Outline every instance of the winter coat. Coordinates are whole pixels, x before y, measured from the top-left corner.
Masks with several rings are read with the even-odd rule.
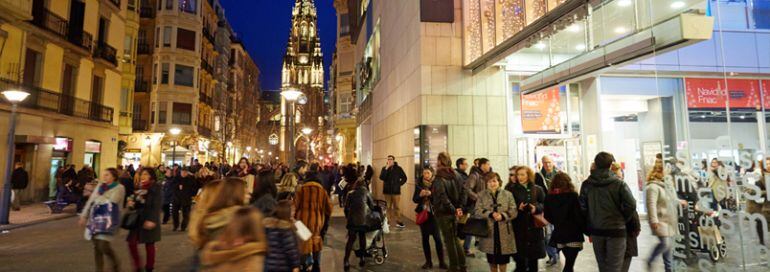
[[[415,186],[412,199],[415,204],[417,204],[415,208],[415,213],[418,214],[423,211],[426,206],[430,208],[433,195],[422,197],[420,195],[421,190],[427,190],[433,192],[433,184],[429,185],[425,183],[421,177],[418,182]],[[433,210],[429,211],[430,216],[433,216]]]
[[[92,219],[93,205],[111,203],[115,205],[114,207],[118,209],[118,214],[120,214],[123,201],[125,198],[125,187],[119,183],[114,187],[106,190],[100,193],[98,189],[93,192],[85,204],[83,210],[79,216],[84,219],[88,220],[89,224]],[[115,233],[109,234],[98,234],[93,236],[92,239],[103,240],[110,240],[117,234],[118,226],[120,226],[120,222],[112,222],[115,227]],[[99,183],[98,188],[102,186],[108,186],[103,183]]]
[[[247,174],[249,175],[239,176],[240,180],[241,179],[245,182],[246,194],[248,198],[252,193],[253,193],[255,180],[255,176],[251,174]]]
[[[306,182],[297,189],[294,200],[295,212],[295,219],[300,221],[312,232],[312,236],[308,241],[300,242],[300,251],[303,255],[322,251],[323,243],[322,237],[325,233],[329,217],[331,216],[332,206],[328,195],[321,185],[315,179],[309,178]]]
[[[544,218],[555,227],[551,236],[551,240],[547,242],[553,247],[557,244],[565,244],[575,242],[584,242],[585,218],[579,205],[578,194],[574,192],[566,193],[551,193],[544,197]]]
[[[347,229],[352,230],[363,230],[367,228],[367,216],[370,214],[374,207],[374,203],[371,195],[365,187],[361,186],[348,193],[346,200],[345,211],[345,216],[347,220]]]
[[[255,207],[266,216],[270,216],[274,213],[277,202],[273,195],[269,194],[263,194],[263,195],[256,199],[251,205]]]
[[[176,179],[177,182],[173,185],[171,189],[173,194],[173,204],[181,206],[188,206],[192,205],[192,199],[197,193],[197,184],[193,176],[190,175],[186,177],[181,177],[181,176]]]
[[[468,195],[469,206],[473,206],[473,203],[477,202],[480,193],[486,191],[486,183],[483,179],[484,172],[483,174],[479,168],[470,174],[464,184],[466,190]]]
[[[636,202],[627,184],[608,169],[592,170],[591,174],[581,187],[579,199],[581,208],[587,217],[587,231],[592,235],[608,237],[626,237],[626,224],[631,218],[636,210]]]
[[[140,243],[154,243],[161,240],[161,221],[160,221],[163,199],[161,186],[155,182],[147,190],[137,190],[136,195],[143,195],[144,203],[140,202],[135,202],[135,207],[133,208],[142,212],[140,218],[145,221],[150,221],[154,223],[155,227],[149,230],[143,228],[143,223],[137,228],[129,231],[129,237],[135,233],[138,233]]]
[[[267,243],[264,241],[251,242],[232,248],[224,248],[219,241],[213,241],[205,246],[201,252],[201,272],[222,272],[241,271],[260,272],[264,271],[265,263],[265,256],[267,252]]]
[[[648,220],[651,225],[657,223],[659,227],[653,230],[653,234],[659,237],[669,237],[677,235],[678,231],[678,223],[677,206],[679,202],[674,189],[671,185],[659,180],[651,180],[645,188],[646,197],[645,202],[648,213]]]
[[[516,240],[516,246],[519,253],[526,254],[526,258],[537,259],[545,258],[545,244],[544,229],[536,227],[534,223],[533,213],[527,208],[523,210],[519,210],[518,215],[512,222]],[[544,193],[541,188],[533,183],[529,183],[526,187],[516,182],[511,182],[506,185],[505,189],[513,194],[516,204],[517,210],[521,203],[531,204],[535,206],[535,214],[543,212]]]
[[[300,257],[297,246],[297,239],[295,235],[294,226],[292,222],[278,219],[274,217],[268,217],[263,220],[267,237],[268,247],[268,251],[265,260],[265,271],[271,272],[292,271],[292,269],[300,267]]]
[[[545,168],[542,168],[540,171],[535,173],[535,184],[539,186],[545,191],[549,191],[549,190],[551,186],[551,181],[553,177],[558,171],[554,168],[552,172],[550,173],[546,172]]]
[[[22,168],[18,168],[13,170],[11,180],[12,189],[17,190],[26,189],[28,185],[29,181],[29,177],[27,171]],[[20,196],[15,196],[18,197]]]
[[[174,199],[174,188],[177,183],[177,178],[175,177],[166,177],[164,181],[162,183],[163,205],[168,205],[172,203]]]
[[[453,169],[449,168],[439,168],[433,183],[433,196],[431,204],[434,210],[434,215],[439,217],[446,216],[454,216],[456,212],[456,209],[464,207],[467,199],[466,191],[462,186],[462,181],[458,178]]]
[[[489,229],[489,236],[485,238],[479,237],[479,250],[487,254],[502,255],[509,255],[517,253],[516,236],[510,222],[518,217],[518,212],[513,195],[508,191],[499,188],[496,193],[488,190],[480,194],[473,213],[474,217],[487,218]],[[502,220],[498,222],[493,219],[492,212],[499,212],[502,216]]]
[[[401,195],[401,187],[407,182],[407,177],[405,173],[398,163],[394,162],[394,165],[389,169],[383,167],[378,178],[383,181],[383,194],[390,195]]]
[[[123,177],[119,178],[119,181],[123,186],[125,190],[125,196],[122,202],[121,203],[121,207],[125,207],[127,200],[127,196],[133,195],[134,194],[135,186],[132,178],[128,177]]]
[[[299,179],[298,173],[290,172],[284,175],[281,179],[280,184],[277,186],[279,194],[284,193],[289,193],[293,194],[297,190]]]
[[[641,225],[638,213],[635,210],[631,219],[626,225],[627,236],[626,239],[626,251],[624,255],[628,257],[633,257],[638,256],[638,243],[637,239],[641,231]]]
[[[209,242],[217,239],[225,227],[230,221],[234,214],[241,206],[233,206],[229,207],[205,214],[201,213],[204,208],[196,206],[196,210],[191,217],[191,221],[189,226],[188,235],[196,249],[202,248]]]

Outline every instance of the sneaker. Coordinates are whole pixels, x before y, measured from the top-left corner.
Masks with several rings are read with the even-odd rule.
[[[552,266],[558,263],[558,260],[555,258],[549,258],[549,259],[546,263],[547,266]]]
[[[471,257],[471,258],[475,257],[475,254],[470,251],[471,250],[466,250],[465,252],[465,256],[467,257]]]
[[[396,227],[401,228],[405,228],[405,225],[401,222],[397,222]]]

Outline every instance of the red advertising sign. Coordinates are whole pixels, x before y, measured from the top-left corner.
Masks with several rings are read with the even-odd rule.
[[[521,95],[521,107],[522,127],[524,133],[560,133],[561,131],[559,87],[548,89],[531,94]]]
[[[760,100],[759,81],[747,79],[728,79],[706,78],[685,78],[685,85],[688,109],[723,109],[727,107],[729,94],[729,104],[731,109],[760,109]]]
[[[70,152],[72,149],[72,139],[60,137],[56,137],[55,139],[55,143],[53,147],[54,151],[59,151]]]

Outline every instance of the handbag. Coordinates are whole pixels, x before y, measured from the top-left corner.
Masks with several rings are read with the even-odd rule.
[[[550,223],[544,218],[544,214],[545,213],[542,212],[535,214],[534,213],[532,214],[533,222],[534,226],[537,228],[542,228],[548,225]],[[532,191],[531,189],[532,195],[532,200],[537,203],[537,187],[533,187]]]
[[[128,230],[132,230],[138,228],[141,224],[142,220],[141,219],[141,214],[140,212],[136,210],[132,210],[132,211],[127,212],[123,217],[121,221],[121,228]]]
[[[429,213],[427,209],[424,209],[416,215],[416,219],[415,222],[417,225],[421,225],[427,221],[428,221],[429,217]]]
[[[487,218],[482,218],[470,217],[466,222],[463,228],[463,234],[479,237],[489,237],[489,227]]]

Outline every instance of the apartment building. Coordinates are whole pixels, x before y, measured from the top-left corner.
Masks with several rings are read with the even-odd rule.
[[[355,82],[353,77],[354,67],[354,49],[350,35],[349,13],[347,1],[343,0],[335,0],[334,5],[337,16],[337,38],[336,47],[330,71],[329,92],[330,96],[331,118],[335,132],[334,137],[335,162],[344,163],[353,163],[359,160],[355,152],[357,139],[356,136],[356,129],[357,125],[356,121],[355,104]]]

